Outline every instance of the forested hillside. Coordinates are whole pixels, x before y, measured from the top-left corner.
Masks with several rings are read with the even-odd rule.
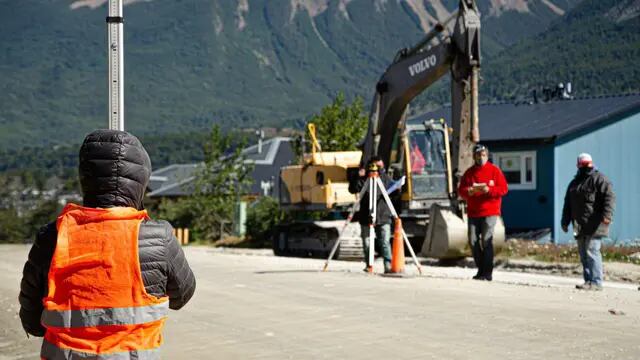
[[[640,60],[640,0],[585,0],[547,31],[504,50],[487,64],[483,73],[486,83],[483,89],[483,96],[488,99],[495,98],[519,98],[529,95],[532,88],[553,85],[559,82],[571,81],[577,96],[627,93],[640,91],[640,68],[637,64]]]
[[[134,1],[125,1],[125,120],[127,129],[141,136],[208,130],[214,122],[229,127],[286,125],[306,119],[330,101],[338,91],[344,91],[348,99],[358,95],[370,100],[375,82],[400,48],[412,45],[439,19],[447,18],[457,6],[458,0],[230,0]],[[0,0],[0,76],[3,95],[0,99],[0,149],[17,149],[27,146],[65,145],[78,142],[85,133],[106,125],[106,0]],[[478,0],[483,17],[483,50],[488,68],[495,55],[512,45],[544,31],[580,1],[576,0]],[[425,101],[437,106],[443,99],[435,98]]]

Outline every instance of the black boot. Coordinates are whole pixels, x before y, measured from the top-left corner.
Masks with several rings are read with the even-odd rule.
[[[476,242],[472,248],[472,253],[477,269],[478,269],[476,275],[472,277],[475,280],[482,280],[484,276],[482,254],[481,248],[478,240]]]
[[[492,273],[494,264],[493,263],[494,254],[492,242],[491,240],[485,242],[485,246],[482,253],[482,259],[483,277],[485,280],[492,281]]]

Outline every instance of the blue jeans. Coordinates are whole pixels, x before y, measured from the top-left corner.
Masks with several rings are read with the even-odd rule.
[[[576,239],[581,262],[583,267],[583,276],[585,283],[588,283],[602,286],[603,274],[603,269],[601,251],[600,253],[602,239],[589,237],[578,237]]]
[[[390,268],[391,260],[390,238],[391,232],[391,224],[380,224],[375,226],[375,250],[383,257],[385,269]],[[361,225],[361,234],[363,245],[365,263],[369,266],[368,259],[369,261],[369,246],[370,242],[369,237],[369,225]]]

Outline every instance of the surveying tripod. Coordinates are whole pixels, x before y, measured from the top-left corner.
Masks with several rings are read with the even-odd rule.
[[[377,212],[377,202],[378,194],[378,190],[383,197],[386,204],[389,208],[394,219],[398,219],[399,217],[391,201],[386,189],[379,176],[378,168],[376,164],[369,165],[369,173],[367,179],[359,194],[356,202],[352,206],[346,221],[339,233],[336,241],[322,270],[326,271],[341,242],[342,236],[346,228],[351,221],[365,194],[368,193],[369,207],[369,234],[368,262],[367,272],[373,273],[374,252],[375,244],[375,224]],[[412,247],[404,231],[401,227],[401,232],[403,240],[408,248],[419,273],[422,274],[421,268]]]

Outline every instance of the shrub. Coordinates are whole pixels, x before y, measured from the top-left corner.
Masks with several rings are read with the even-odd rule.
[[[249,243],[252,247],[271,247],[271,233],[274,228],[285,219],[285,214],[280,208],[278,203],[275,199],[265,196],[260,198],[249,206],[247,213],[246,227],[247,231],[246,235]]]

